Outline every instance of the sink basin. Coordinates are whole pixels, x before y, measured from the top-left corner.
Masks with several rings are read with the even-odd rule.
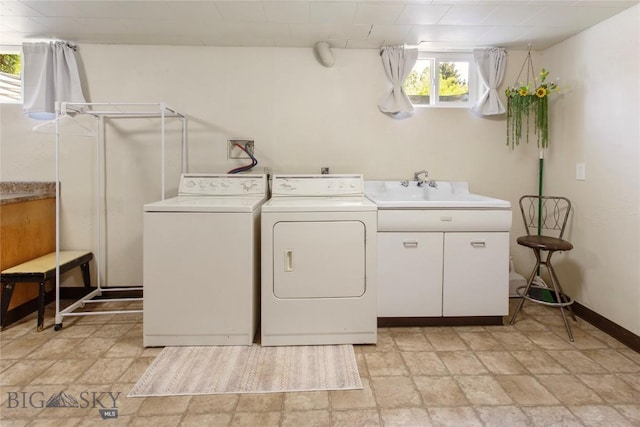
[[[419,188],[416,181],[410,181],[407,187],[402,185],[400,181],[365,181],[365,195],[381,209],[413,208],[422,209],[510,209],[511,204],[507,201],[470,193],[468,182],[437,181],[435,188],[426,184]]]

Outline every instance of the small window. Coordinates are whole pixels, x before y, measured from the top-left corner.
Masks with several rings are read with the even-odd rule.
[[[22,56],[20,51],[12,50],[4,50],[0,49],[0,103],[22,103],[22,85],[21,78]]]
[[[426,52],[420,52],[416,64],[403,85],[405,91],[415,106],[448,107],[463,107],[470,108],[475,101],[477,88],[475,69],[471,54],[437,54]]]

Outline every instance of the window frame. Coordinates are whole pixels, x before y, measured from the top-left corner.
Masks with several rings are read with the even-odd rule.
[[[22,50],[22,46],[16,46],[0,45],[0,53],[7,54],[16,54],[20,55],[21,65],[21,69],[24,64],[24,55]],[[4,99],[0,98],[0,104],[23,104],[24,100],[24,92],[23,88],[22,71],[19,77],[20,90],[20,94],[19,99]]]
[[[430,65],[431,77],[431,94],[429,98],[429,104],[412,104],[416,108],[472,108],[477,101],[480,91],[480,81],[478,77],[472,52],[439,52],[419,50],[417,61],[423,61],[427,60],[431,61]],[[439,71],[439,64],[448,62],[466,62],[469,64],[467,82],[469,89],[469,97],[467,101],[460,101],[446,102],[440,101],[439,90],[439,78],[437,74]]]

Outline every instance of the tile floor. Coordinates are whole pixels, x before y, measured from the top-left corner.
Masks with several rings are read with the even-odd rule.
[[[44,332],[35,333],[35,315],[13,325],[0,333],[0,422],[2,426],[259,426],[546,426],[640,426],[640,354],[579,319],[573,327],[575,342],[569,343],[558,310],[527,303],[516,325],[476,327],[438,327],[380,328],[378,345],[355,346],[364,390],[243,395],[212,395],[142,398],[126,398],[127,393],[161,349],[142,348],[142,315],[136,314],[67,317],[62,331],[53,331],[53,304],[49,304]],[[61,391],[77,397],[83,408],[44,408],[42,402]],[[118,418],[102,421],[97,408],[110,406],[115,396]]]

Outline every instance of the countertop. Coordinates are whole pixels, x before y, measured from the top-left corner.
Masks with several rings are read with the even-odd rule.
[[[41,182],[19,181],[9,181],[5,182],[0,182],[0,205],[16,203],[55,197],[56,188],[55,187],[55,182]]]

